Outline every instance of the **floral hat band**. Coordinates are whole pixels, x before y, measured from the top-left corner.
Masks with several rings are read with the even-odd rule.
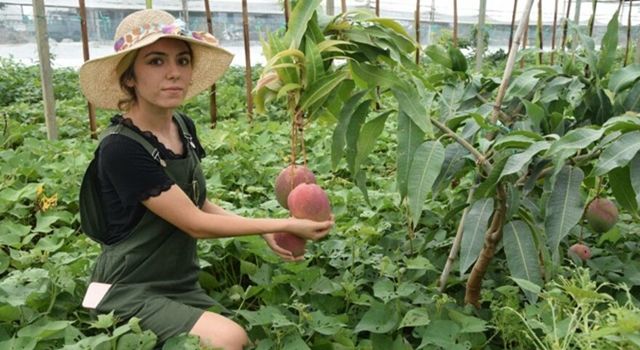
[[[218,46],[219,42],[213,35],[207,32],[199,31],[187,31],[185,22],[180,19],[176,19],[173,23],[168,24],[156,23],[149,23],[135,29],[127,33],[118,39],[114,45],[114,51],[119,52],[133,46],[148,36],[159,33],[163,34],[183,36],[184,37],[193,39],[213,45]]]

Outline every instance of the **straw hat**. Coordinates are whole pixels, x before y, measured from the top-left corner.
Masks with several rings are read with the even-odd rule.
[[[117,109],[119,100],[128,98],[127,94],[120,88],[119,75],[124,72],[118,65],[127,54],[153,43],[162,38],[176,38],[189,43],[193,52],[193,83],[189,86],[185,99],[189,99],[212,85],[224,72],[232,61],[233,54],[218,46],[218,40],[212,35],[206,32],[187,31],[183,21],[177,20],[170,14],[164,11],[154,9],[137,11],[125,17],[116,30],[115,37],[114,54],[90,60],[84,63],[79,70],[80,86],[86,98],[98,108]]]

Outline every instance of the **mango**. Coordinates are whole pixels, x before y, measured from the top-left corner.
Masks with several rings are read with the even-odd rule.
[[[592,230],[598,233],[603,233],[609,231],[616,223],[618,219],[618,209],[612,201],[606,198],[595,198],[588,206],[585,215],[587,221]]]
[[[330,220],[332,213],[329,199],[325,191],[318,184],[300,184],[291,191],[287,200],[289,209],[292,215],[297,218],[314,220],[315,221],[323,221]]]
[[[290,165],[282,170],[277,177],[275,183],[275,187],[276,199],[284,208],[289,209],[287,201],[289,195],[292,190],[299,185],[305,183],[316,183],[315,175],[305,166],[299,165],[294,166]]]
[[[589,247],[585,245],[580,243],[576,243],[569,248],[568,253],[571,254],[569,255],[574,254],[580,258],[581,260],[585,261],[591,258],[591,253]]]
[[[285,232],[274,233],[274,238],[277,244],[281,247],[291,252],[294,257],[296,257],[304,255],[306,242],[305,240],[293,234]]]

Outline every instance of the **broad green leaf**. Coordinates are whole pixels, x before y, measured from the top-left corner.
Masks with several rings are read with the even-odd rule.
[[[627,165],[631,159],[633,159],[640,149],[640,131],[635,131],[633,132],[625,133],[607,147],[602,153],[597,161],[592,173],[595,176],[601,176],[618,167],[623,167]]]
[[[463,343],[462,344],[458,342],[460,334],[460,326],[455,322],[450,320],[434,319],[429,325],[428,327],[424,327],[424,331],[421,335],[422,341],[418,349],[435,349],[458,350],[469,350],[469,344]]]
[[[58,334],[71,325],[74,321],[49,320],[45,318],[41,318],[36,322],[25,327],[20,329],[16,334],[20,337],[31,337],[35,338],[42,339]]]
[[[451,70],[459,72],[466,72],[467,70],[468,63],[465,57],[457,46],[452,45],[448,47],[448,53],[450,57],[452,63]]]
[[[290,83],[281,87],[277,94],[277,98],[281,98],[288,95],[291,91],[297,90],[301,89],[301,84]]]
[[[542,286],[541,268],[538,258],[538,251],[535,244],[532,231],[524,221],[516,220],[518,221],[511,221],[505,224],[503,230],[503,235],[504,249],[508,267],[512,277],[522,279],[531,282],[538,286]],[[536,303],[538,295],[525,291],[527,297],[531,303]]]
[[[401,322],[398,328],[427,326],[430,322],[430,318],[429,311],[425,308],[412,308],[406,313]]]
[[[47,293],[49,281],[49,273],[45,270],[38,268],[29,268],[25,270],[17,270],[13,271],[7,276],[0,281],[0,295],[5,303],[11,306],[24,306],[28,304],[28,300],[33,296],[42,296]]]
[[[391,304],[385,304],[374,302],[366,312],[356,326],[354,332],[359,333],[365,331],[378,334],[388,333],[396,328],[399,320],[398,310]]]
[[[464,314],[456,310],[452,309],[448,309],[447,311],[450,318],[460,325],[460,333],[477,333],[484,332],[487,328],[487,322],[479,318],[472,316]]]
[[[5,272],[8,268],[10,264],[10,258],[8,254],[3,250],[0,250],[0,274],[4,274]]]
[[[347,127],[346,138],[346,157],[350,172],[355,175],[359,169],[356,165],[358,153],[358,144],[359,142],[361,129],[369,113],[370,105],[367,100],[358,107],[351,117]]]
[[[523,104],[525,105],[526,113],[531,124],[533,130],[540,130],[542,123],[545,119],[545,112],[543,108],[537,104],[535,104],[525,99],[522,99]]]
[[[446,49],[440,45],[430,45],[425,48],[425,53],[432,61],[445,67],[451,69],[452,65],[451,59]]]
[[[547,237],[547,241],[554,257],[558,258],[558,248],[561,241],[580,220],[582,216],[584,205],[580,190],[582,182],[584,178],[584,174],[580,168],[569,166],[565,166],[556,177],[556,180],[546,206],[545,229]]]
[[[420,145],[416,151],[409,171],[408,188],[408,193],[409,205],[413,227],[417,226],[419,220],[421,215],[424,202],[442,167],[444,160],[445,153],[444,148],[440,142],[436,141],[428,141]]]
[[[301,97],[299,105],[302,110],[305,111],[316,102],[330,94],[347,76],[347,71],[338,71],[334,73],[329,74],[314,82],[306,88]]]
[[[31,226],[19,224],[12,221],[6,219],[1,221],[0,222],[0,245],[10,246],[16,248],[20,248],[22,239],[31,232]]]
[[[489,220],[493,212],[494,206],[494,198],[484,198],[474,202],[467,213],[463,226],[463,233],[460,250],[460,273],[462,276],[477,259],[484,245],[485,235],[488,226]]]
[[[534,156],[540,152],[549,148],[551,144],[547,141],[538,141],[532,145],[523,152],[516,154],[510,156],[499,178],[512,174],[519,172]]]
[[[426,108],[420,103],[421,99],[416,89],[412,85],[404,82],[394,85],[391,89],[398,103],[398,108],[411,118],[413,121],[425,134],[430,135],[432,134],[432,129],[429,117]]]
[[[309,22],[312,18],[314,13],[323,1],[321,0],[308,0],[304,1],[299,1],[293,9],[287,25],[287,31],[285,34],[284,40],[287,46],[293,48],[298,48],[305,33]]]
[[[624,166],[626,167],[615,168],[608,173],[609,182],[613,194],[620,205],[627,210],[633,213],[637,213],[638,209],[638,203],[636,199],[636,194],[632,185],[629,166]]]
[[[357,142],[357,153],[355,161],[355,169],[358,169],[362,165],[374,148],[378,139],[384,128],[386,120],[393,110],[389,110],[377,116],[371,120],[365,123],[360,132],[360,135]]]
[[[424,132],[414,123],[410,117],[401,111],[398,114],[398,124],[397,141],[398,145],[397,164],[397,170],[396,174],[397,178],[397,185],[401,198],[405,198],[408,191],[408,186],[409,172],[415,152],[422,143],[425,136]]]
[[[523,291],[532,293],[537,295],[541,292],[542,288],[542,287],[527,280],[513,277],[510,278],[523,290]]]
[[[375,297],[380,299],[382,302],[386,303],[395,298],[396,297],[394,283],[387,278],[381,278],[376,281],[373,285],[373,293]]]
[[[325,75],[324,66],[320,52],[317,47],[317,44],[313,41],[308,38],[305,42],[305,85],[308,86],[315,81]]]
[[[529,69],[524,72],[518,76],[510,83],[506,93],[506,95],[513,99],[515,97],[522,98],[530,94],[541,79],[537,77],[545,72],[539,69]]]
[[[637,205],[640,206],[640,154],[636,154],[636,155],[632,160],[629,165],[630,169],[630,176],[632,187],[635,193]]]
[[[602,77],[606,76],[614,66],[616,58],[616,52],[618,44],[618,34],[619,24],[618,19],[619,9],[613,15],[607,26],[607,30],[602,38],[600,50],[600,55],[597,67],[599,76]]]
[[[373,17],[374,18],[367,19],[367,21],[380,24],[388,28],[405,37],[409,38],[410,36],[406,31],[404,27],[398,22],[396,20],[387,18]]]
[[[309,320],[309,325],[312,330],[323,335],[329,336],[334,335],[347,326],[337,317],[333,317],[327,316],[321,311],[314,311],[308,314]]]
[[[243,310],[237,312],[246,319],[251,326],[269,325],[275,328],[279,328],[288,327],[296,324],[291,321],[281,312],[279,308],[270,305],[268,306],[262,306],[259,310],[255,311]]]
[[[282,341],[282,347],[279,349],[286,350],[310,350],[310,349],[306,342],[302,338],[298,332],[294,332],[286,335]]]
[[[444,85],[440,94],[440,103],[439,107],[440,115],[438,119],[441,120],[446,121],[448,125],[452,124],[458,116],[458,111],[460,107],[464,94],[464,86],[462,83],[453,85],[450,84]]]
[[[542,141],[542,137],[538,134],[533,132],[527,131],[513,131],[508,134],[497,139],[494,144],[494,149],[501,150],[507,148],[526,148],[538,141]]]
[[[626,111],[640,112],[640,82],[636,82],[633,86],[629,91],[622,104],[623,109]]]
[[[587,147],[595,141],[600,139],[604,133],[604,129],[578,128],[571,131],[552,144],[546,153],[546,156],[551,157],[561,152],[572,153],[576,151]]]
[[[476,200],[485,197],[491,196],[494,192],[498,183],[501,174],[509,158],[505,156],[505,157],[500,159],[495,162],[492,170],[488,177],[478,186],[474,194],[473,199]]]
[[[384,88],[388,88],[397,83],[397,75],[388,69],[384,69],[377,66],[366,63],[359,63],[355,61],[350,61],[349,65],[351,76],[358,86],[365,88],[372,88],[378,86]]]
[[[361,108],[361,99],[368,91],[364,90],[357,93],[350,97],[345,103],[340,113],[338,123],[334,130],[332,138],[332,151],[331,156],[332,164],[332,168],[336,169],[340,160],[343,156],[346,143],[346,139],[347,129],[350,123],[352,116],[357,109]],[[367,100],[363,103],[369,103]]]
[[[613,72],[609,80],[608,89],[615,93],[617,93],[627,88],[633,84],[640,76],[640,64],[636,63],[627,66]]]
[[[445,158],[442,169],[434,184],[433,191],[438,192],[451,185],[451,181],[456,174],[461,171],[465,164],[469,159],[467,158],[470,154],[468,150],[458,143],[454,142],[447,145],[445,149]]]
[[[611,118],[604,123],[603,126],[608,132],[619,131],[630,132],[628,131],[640,130],[640,114],[628,114]]]

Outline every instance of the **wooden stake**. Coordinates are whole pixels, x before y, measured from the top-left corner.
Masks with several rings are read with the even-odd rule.
[[[341,4],[342,12],[343,14],[347,12],[347,5],[346,0],[341,0]]]
[[[375,5],[375,13],[377,17],[380,17],[380,0],[376,0]]]
[[[478,22],[476,36],[476,58],[475,71],[478,72],[482,69],[483,56],[485,48],[484,43],[484,31],[486,12],[486,0],[480,0],[480,5]]]
[[[334,16],[335,12],[335,4],[334,0],[326,0],[326,11],[327,15],[332,16]]]
[[[538,63],[540,66],[543,62],[543,48],[544,50],[543,41],[543,35],[542,14],[542,0],[538,0],[538,7],[537,28],[537,37],[540,53],[539,51],[538,58]]]
[[[592,3],[592,15],[590,18],[588,26],[589,26],[589,36],[592,37],[593,35],[593,29],[595,20],[595,16],[598,2],[598,0],[593,0]]]
[[[33,6],[36,35],[37,46],[39,58],[40,71],[44,108],[44,113],[47,132],[47,136],[49,140],[58,140],[58,132],[55,111],[55,102],[52,77],[53,73],[50,61],[50,55],[47,31],[47,26],[45,12],[44,0],[33,0]]]
[[[421,47],[420,38],[420,0],[416,0],[415,18],[415,28],[416,38],[417,48],[415,56],[415,60],[416,64],[419,64],[420,62]]]
[[[563,53],[566,47],[566,42],[568,27],[568,21],[570,12],[571,4],[571,0],[569,0],[567,4],[567,8],[565,18],[564,16],[563,29],[563,34],[561,46],[561,51],[562,49]]]
[[[454,20],[453,37],[453,43],[454,47],[458,47],[458,15],[457,4],[457,0],[453,0],[454,10],[454,15],[453,22]]]
[[[555,4],[553,21],[552,34],[551,47],[551,51],[550,64],[553,65],[554,63],[555,50],[556,38],[557,18],[558,12],[558,6],[559,0],[555,0]]]
[[[216,85],[215,83],[211,86],[210,91],[209,111],[210,113],[210,127],[214,129],[217,125],[217,102],[216,98],[217,96]],[[207,28],[209,33],[213,34],[212,17],[210,7],[209,0],[204,0],[205,12],[207,24]]]
[[[629,55],[631,40],[631,22],[632,6],[633,0],[629,0],[628,19],[627,24],[626,41],[626,45],[624,59],[623,66],[627,66],[628,64],[629,59]]]
[[[288,26],[290,15],[290,4],[289,0],[284,0],[284,5],[283,3],[284,8],[285,24],[285,28],[289,29],[288,28]]]
[[[189,24],[189,16],[188,1],[186,0],[182,0],[182,13],[183,19],[186,25],[186,26],[188,30]]]
[[[250,47],[250,41],[248,21],[248,15],[247,0],[242,0],[243,27],[244,39],[245,61],[245,78],[247,101],[247,116],[250,122],[252,121],[253,117],[253,106],[252,85],[251,68]]]
[[[81,36],[83,51],[83,58],[85,62],[90,59],[89,51],[87,26],[85,0],[79,0],[79,12],[81,28]],[[97,139],[97,129],[95,111],[95,107],[89,102],[87,102],[88,113],[89,115],[90,137],[93,139]]]
[[[516,14],[517,10],[517,6],[518,0],[514,0],[514,4],[513,8],[512,15],[510,30],[509,42],[508,51],[508,55],[510,54],[513,40],[513,33],[515,22]]]

